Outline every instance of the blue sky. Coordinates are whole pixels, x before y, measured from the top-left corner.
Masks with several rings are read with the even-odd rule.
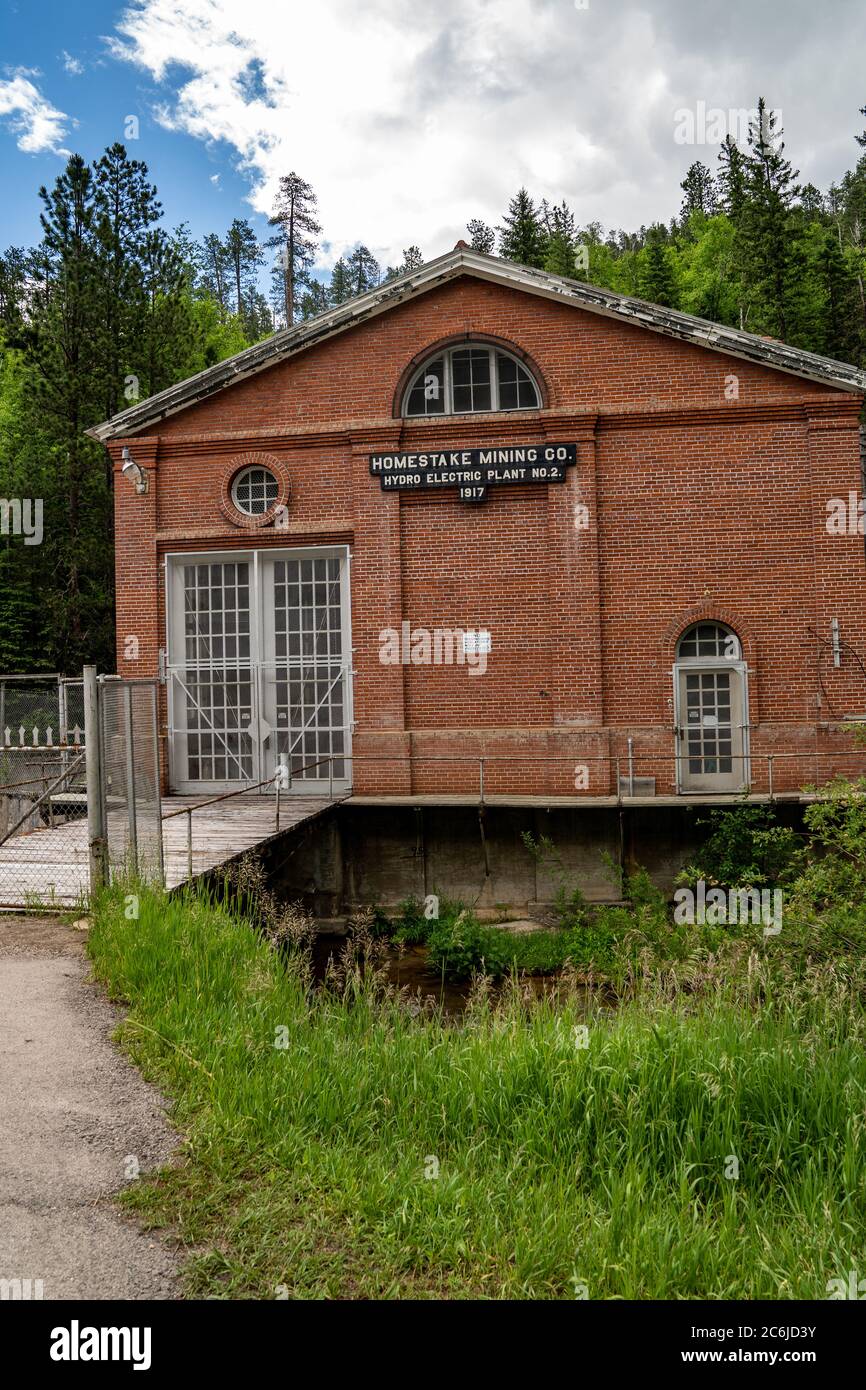
[[[38,69],[30,80],[53,107],[69,116],[60,145],[93,160],[115,139],[125,142],[132,155],[145,161],[157,186],[169,225],[187,220],[195,237],[227,227],[235,216],[249,217],[262,237],[267,233],[267,220],[244,201],[251,188],[249,178],[237,172],[230,150],[164,128],[152,113],[166,94],[150,74],[109,56],[103,37],[111,35],[123,5],[86,0],[75,5],[63,0],[41,0],[37,8],[30,0],[13,3],[3,2],[0,24],[0,49],[5,69]],[[0,186],[4,190],[0,212],[0,241],[1,245],[32,245],[40,236],[38,187],[51,184],[63,167],[64,158],[51,150],[31,154],[18,148],[12,114],[0,119]],[[132,113],[139,117],[140,140],[125,140],[125,120]]]
[[[719,119],[693,119],[694,139],[682,140],[684,113],[720,112],[730,125],[762,95],[781,114],[789,155],[806,179],[825,189],[857,160],[853,134],[864,127],[857,109],[866,103],[866,7],[861,0],[759,0],[448,0],[422,7],[407,0],[144,0],[39,0],[0,0],[0,245],[32,243],[39,236],[37,188],[61,171],[67,149],[93,159],[137,116],[140,138],[124,142],[149,168],[172,226],[186,220],[195,236],[226,229],[235,216],[250,218],[262,236],[280,174],[296,169],[315,186],[326,239],[319,258],[320,270],[362,239],[383,264],[398,262],[403,248],[417,243],[427,260],[451,248],[473,215],[495,224],[521,183],[537,198],[569,202],[580,221],[630,229],[679,212],[679,182],[695,158],[715,167]]]

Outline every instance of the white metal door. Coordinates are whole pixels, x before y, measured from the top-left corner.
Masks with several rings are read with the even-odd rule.
[[[746,762],[745,694],[743,672],[730,664],[714,669],[698,669],[678,668],[678,742],[680,787],[683,792],[735,791],[744,787],[748,776]]]
[[[179,791],[230,790],[242,784],[253,786],[273,778],[279,761],[289,765],[293,790],[345,790],[350,783],[351,665],[347,550],[331,548],[169,556],[166,564],[168,633],[169,724],[172,785]]]

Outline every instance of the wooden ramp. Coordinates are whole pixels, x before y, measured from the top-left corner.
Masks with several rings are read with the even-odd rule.
[[[0,909],[71,907],[86,900],[88,892],[88,848],[86,820],[82,819],[51,828],[39,829],[15,837],[0,847]],[[251,793],[202,807],[191,815],[193,879],[323,812],[341,798],[285,794],[281,799],[279,832],[276,825],[276,797]],[[188,878],[188,816],[170,814],[200,805],[206,798],[191,796],[166,796],[162,803],[163,852],[166,888],[176,888]],[[109,811],[109,837],[113,851],[122,841],[121,821],[113,827],[114,815]]]
[[[281,799],[279,833],[276,827],[276,804],[274,795],[248,794],[207,806],[192,815],[193,871],[194,878],[323,812],[341,798],[284,795]],[[202,797],[173,795],[163,799],[163,838],[163,850],[166,887],[170,889],[178,886],[188,878],[188,816],[170,814],[200,804]]]

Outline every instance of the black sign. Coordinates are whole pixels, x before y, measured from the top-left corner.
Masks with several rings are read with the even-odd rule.
[[[576,464],[576,444],[545,443],[543,444],[452,450],[429,449],[418,453],[383,453],[369,455],[371,474],[380,478],[383,491],[397,490],[407,492],[425,489],[457,487],[462,500],[481,502],[486,498],[488,486],[559,483],[565,482],[567,466]]]

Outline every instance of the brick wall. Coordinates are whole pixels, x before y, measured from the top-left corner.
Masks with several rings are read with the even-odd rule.
[[[168,418],[146,436],[111,443],[114,458],[126,442],[151,477],[146,497],[116,479],[118,669],[126,675],[152,675],[166,636],[161,560],[167,552],[336,543],[351,545],[356,784],[358,791],[467,790],[477,785],[477,764],[434,760],[487,756],[487,789],[574,793],[575,764],[587,760],[591,793],[613,789],[607,755],[626,758],[626,737],[633,736],[641,773],[657,776],[660,791],[673,790],[673,661],[677,637],[692,620],[715,617],[736,628],[748,660],[754,783],[766,781],[766,753],[797,752],[797,762],[778,759],[777,787],[815,778],[817,751],[851,746],[835,731],[841,718],[866,709],[866,569],[862,536],[830,537],[825,526],[827,498],[860,492],[857,397],[548,300],[464,276]],[[416,421],[393,418],[395,390],[412,359],[443,338],[476,334],[505,339],[527,354],[543,382],[546,405],[540,412]],[[479,507],[459,501],[455,492],[385,495],[367,468],[370,451],[428,446],[470,447],[547,441],[578,442],[578,463],[563,486],[493,488]],[[473,676],[467,666],[384,666],[379,659],[379,633],[406,620],[415,628],[484,628],[493,636],[486,674]],[[265,455],[287,491],[287,526],[278,532],[235,525],[225,494],[233,473],[251,454]],[[838,669],[827,645],[836,616],[844,646]],[[588,507],[588,527],[575,525],[578,505]],[[127,660],[129,636],[138,638],[138,660]],[[506,753],[524,763],[496,763]]]

